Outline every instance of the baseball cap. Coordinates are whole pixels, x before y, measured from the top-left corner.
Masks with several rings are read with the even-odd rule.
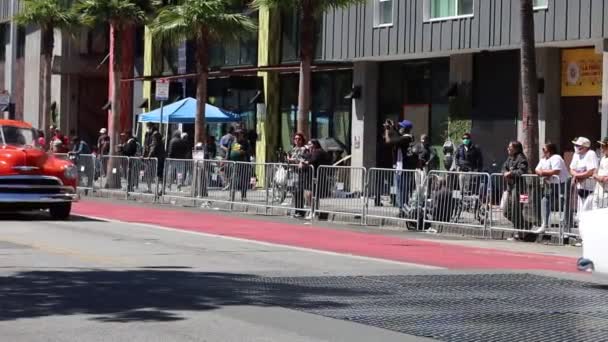
[[[99,132],[101,134],[106,134],[107,132],[106,128],[101,128]]]
[[[404,120],[400,122],[399,122],[398,126],[401,128],[412,128],[413,126],[412,122],[411,122],[408,120]]]
[[[578,137],[578,138],[572,141],[572,143],[576,146],[581,146],[589,148],[591,147],[591,143],[589,139],[584,137]]]

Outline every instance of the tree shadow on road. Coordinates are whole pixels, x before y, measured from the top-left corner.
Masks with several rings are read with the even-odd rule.
[[[200,311],[213,310],[227,306],[276,306],[302,310],[308,310],[344,307],[346,301],[339,298],[371,294],[363,291],[356,291],[335,283],[328,285],[320,281],[305,281],[311,278],[278,278],[239,274],[150,270],[105,271],[101,270],[80,271],[35,271],[18,273],[0,278],[0,321],[39,317],[83,314],[96,315],[93,319],[101,322],[166,321],[183,320],[178,311]]]

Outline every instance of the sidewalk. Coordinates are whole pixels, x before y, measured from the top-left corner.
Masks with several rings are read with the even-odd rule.
[[[579,248],[512,242],[464,239],[440,237],[410,232],[380,231],[363,228],[347,227],[314,222],[314,226],[298,220],[272,217],[248,216],[207,211],[193,208],[184,208],[135,203],[126,201],[87,199],[74,205],[73,214],[127,222],[149,224],[183,230],[318,250],[454,269],[542,270],[566,272],[576,272],[576,260],[581,251]]]

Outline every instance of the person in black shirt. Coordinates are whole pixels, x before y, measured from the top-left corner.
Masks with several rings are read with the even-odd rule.
[[[413,125],[410,121],[406,120],[399,122],[397,126],[389,119],[384,124],[384,139],[385,143],[393,147],[393,161],[394,167],[397,171],[395,174],[394,182],[396,190],[396,205],[400,210],[399,217],[405,217],[405,208],[409,202],[409,198],[415,187],[415,175],[411,172],[402,170],[415,170],[418,165],[418,157],[414,151],[414,138],[411,132]]]

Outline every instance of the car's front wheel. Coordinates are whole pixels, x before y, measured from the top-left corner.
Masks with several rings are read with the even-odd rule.
[[[71,207],[71,203],[67,202],[69,203],[64,203],[60,204],[50,207],[50,215],[53,219],[58,220],[66,220],[70,217]]]

